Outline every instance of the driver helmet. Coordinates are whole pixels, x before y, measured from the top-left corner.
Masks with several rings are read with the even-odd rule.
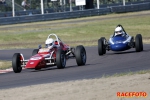
[[[52,49],[54,46],[54,40],[51,38],[50,38],[46,40],[45,43],[46,47],[50,49]]]
[[[117,27],[115,30],[115,36],[119,35],[123,35],[123,31],[121,27]]]

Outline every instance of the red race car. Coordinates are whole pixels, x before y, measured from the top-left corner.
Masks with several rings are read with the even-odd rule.
[[[42,48],[43,47],[39,46],[39,49],[34,49],[32,53],[32,57],[30,59],[26,60],[24,58],[23,54],[19,53],[15,53],[12,58],[12,67],[14,72],[16,73],[20,73],[22,71],[22,67],[26,68],[27,69],[33,69],[38,70],[42,68],[57,66],[58,70],[59,69],[65,68],[66,64],[66,60],[70,58],[75,58],[78,66],[80,66],[85,65],[86,61],[86,51],[84,47],[85,46],[80,45],[75,48],[72,48],[60,40],[56,34],[50,34],[47,39],[45,43],[46,45],[46,47]]]

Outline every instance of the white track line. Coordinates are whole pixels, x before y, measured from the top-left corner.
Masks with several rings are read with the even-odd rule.
[[[12,71],[14,70],[12,68],[8,68],[10,69],[0,70],[0,74],[3,73],[13,72]],[[26,68],[21,68],[24,69]]]

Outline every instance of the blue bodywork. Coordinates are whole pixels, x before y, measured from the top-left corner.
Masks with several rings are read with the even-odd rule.
[[[126,42],[127,38],[124,36],[116,36],[111,38],[112,42],[109,41],[110,46],[109,44],[109,46],[110,50],[115,51],[122,51],[127,50],[131,48],[129,45],[129,42]]]

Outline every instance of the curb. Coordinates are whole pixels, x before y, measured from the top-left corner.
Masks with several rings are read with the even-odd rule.
[[[0,70],[0,74],[5,73],[12,72],[14,70],[11,68],[7,68],[9,69]],[[21,68],[24,69],[26,68]]]

